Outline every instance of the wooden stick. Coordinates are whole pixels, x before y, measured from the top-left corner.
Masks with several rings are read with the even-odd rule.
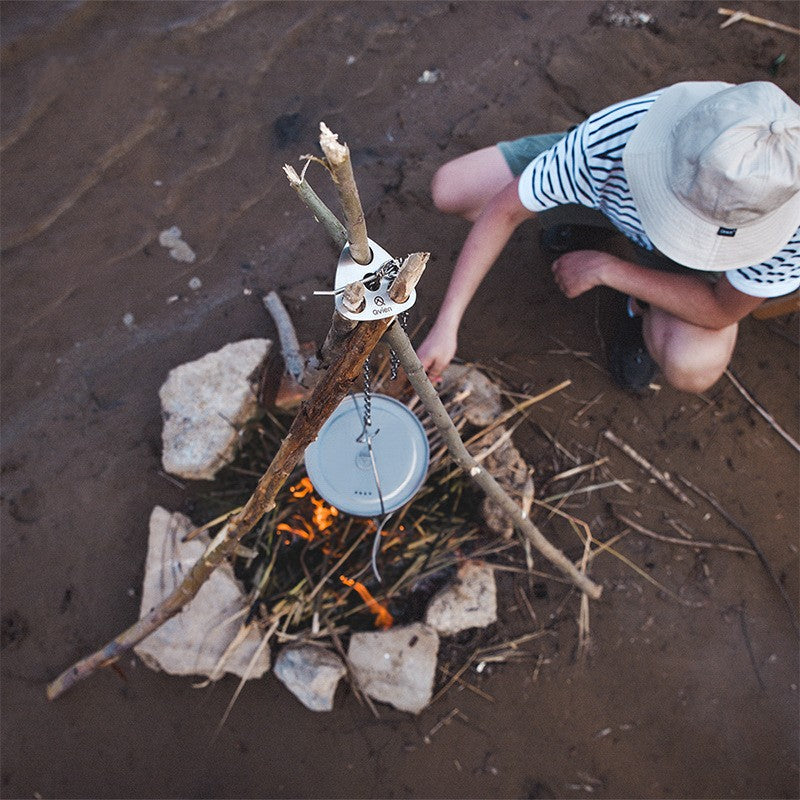
[[[328,333],[319,353],[319,364],[320,368],[326,368],[339,351],[341,344],[350,334],[353,329],[358,325],[357,321],[341,316],[338,312],[334,312]],[[355,313],[361,310],[365,302],[366,286],[360,281],[356,281],[345,287],[342,299],[343,306],[348,310]]]
[[[327,370],[308,401],[303,404],[278,452],[243,509],[225,525],[174,592],[132,626],[98,651],[76,663],[47,686],[48,699],[55,699],[77,682],[93,674],[98,668],[113,663],[175,615],[194,598],[201,587],[219,565],[232,554],[241,538],[248,533],[261,517],[275,506],[275,497],[302,456],[306,446],[313,441],[322,425],[343,399],[351,383],[360,374],[364,361],[381,337],[388,323],[384,321],[359,324],[351,336],[351,347],[345,350],[338,361]]]
[[[752,549],[721,542],[714,542],[700,541],[692,539],[682,539],[661,534],[648,529],[631,519],[614,510],[614,516],[621,522],[642,535],[656,540],[676,545],[706,549],[717,549],[726,551],[751,555],[755,555],[755,551]]]
[[[325,372],[308,400],[302,405],[278,451],[244,508],[229,520],[173,593],[133,625],[99,650],[76,663],[47,686],[48,699],[55,699],[76,683],[92,674],[99,668],[113,663],[175,615],[195,597],[200,588],[220,564],[234,552],[239,542],[265,514],[274,508],[277,494],[302,456],[306,447],[314,440],[323,424],[339,404],[363,368],[363,364],[394,318],[360,323],[349,337],[340,338],[338,356]]]
[[[648,472],[665,488],[678,499],[692,507],[696,506],[693,500],[686,495],[671,479],[667,474],[662,472],[655,467],[629,445],[623,441],[608,429],[603,431],[603,437],[620,449],[640,466]]]
[[[678,477],[686,486],[705,500],[733,527],[741,533],[748,542],[761,562],[771,580],[778,590],[788,609],[796,633],[800,634],[800,628],[794,606],[778,576],[751,532],[729,514],[717,499],[682,476]]]
[[[456,464],[494,501],[502,508],[520,532],[524,534],[538,550],[564,573],[574,584],[593,599],[599,599],[603,588],[592,581],[577,569],[573,563],[544,537],[536,526],[522,514],[522,510],[487,471],[481,468],[466,448],[433,386],[430,381],[405,332],[400,325],[392,324],[386,334],[386,340],[397,355],[412,386],[429,413]]]
[[[358,323],[342,316],[336,312],[334,312],[329,330],[319,353],[320,368],[324,368],[333,361],[341,342],[347,338],[353,330],[357,327]]]
[[[323,226],[340,251],[347,242],[348,238],[346,229],[330,210],[320,199],[304,178],[300,176],[292,166],[286,164],[283,168],[291,186],[296,192],[302,201],[311,209],[314,216]]]
[[[263,299],[263,303],[275,323],[285,366],[290,375],[299,383],[303,380],[304,368],[304,361],[301,355],[299,342],[295,328],[289,315],[278,294],[274,291],[270,291]]]
[[[344,306],[349,312],[356,313],[360,312],[365,307],[366,287],[362,281],[355,281],[345,287],[342,300]]]
[[[763,407],[758,404],[755,400],[729,369],[726,369],[724,373],[734,386],[751,406],[767,421],[774,430],[798,452],[800,452],[800,444],[785,431]]]
[[[561,480],[572,477],[587,471],[591,470],[608,462],[609,458],[605,456],[592,462],[578,466],[557,474],[548,479],[547,483],[549,484],[559,480]]]
[[[393,302],[402,303],[407,301],[425,269],[431,253],[418,252],[410,255],[405,260],[399,273],[389,289],[388,293]]]
[[[738,21],[744,21],[793,34],[800,35],[800,29],[750,14],[746,12],[733,10],[726,8],[718,8],[718,14],[731,17],[721,24],[719,28],[724,28]]]
[[[352,257],[359,264],[368,264],[372,258],[367,239],[367,231],[363,211],[353,173],[348,146],[338,142],[338,134],[333,134],[323,121],[320,125],[320,145],[324,153],[334,181],[337,187],[345,219],[345,223]]]

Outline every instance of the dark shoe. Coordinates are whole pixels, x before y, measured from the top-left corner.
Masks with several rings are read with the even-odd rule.
[[[629,317],[626,304],[618,318],[618,325],[614,336],[609,347],[608,359],[611,376],[621,388],[639,395],[645,394],[652,380],[658,371],[658,366],[648,352],[643,337],[641,316]]]
[[[572,225],[566,224],[553,226],[543,230],[540,235],[540,243],[543,249],[553,254],[562,254],[570,251],[595,249],[616,233],[615,231],[591,225]]]

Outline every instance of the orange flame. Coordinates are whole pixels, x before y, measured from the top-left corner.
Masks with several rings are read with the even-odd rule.
[[[290,491],[293,497],[300,499],[308,495],[313,491],[313,487],[308,477],[303,477],[298,484],[290,487]]]
[[[312,495],[313,487],[308,477],[302,477],[296,485],[290,487],[291,496],[297,500],[308,497],[313,507],[312,518],[313,526],[298,514],[293,515],[292,520],[298,525],[291,525],[287,523],[279,523],[276,527],[276,532],[289,533],[307,540],[312,541],[317,533],[322,533],[332,526],[339,512],[335,507],[327,505],[322,499],[317,498]]]
[[[286,523],[279,523],[276,527],[276,531],[284,532],[293,534],[309,541],[314,540],[314,532],[306,522],[296,515],[292,519],[296,519],[305,526],[305,529],[294,527]]]
[[[311,497],[311,501],[314,508],[312,519],[317,528],[320,532],[324,531],[333,525],[335,518],[339,513],[338,509],[332,506],[328,506],[323,500]]]
[[[393,617],[385,607],[376,601],[369,591],[362,583],[346,577],[344,575],[340,575],[341,582],[350,587],[355,589],[367,606],[369,611],[375,615],[375,626],[382,629],[387,629],[391,627],[393,623]]]

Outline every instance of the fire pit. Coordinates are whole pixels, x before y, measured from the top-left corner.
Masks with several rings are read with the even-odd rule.
[[[381,430],[376,436],[376,462],[380,470],[385,513],[395,512],[379,532],[382,515],[365,444],[356,442],[362,427],[363,401],[361,394],[345,400],[307,452],[305,465],[299,464],[277,498],[276,506],[244,540],[234,567],[250,596],[249,619],[281,617],[283,634],[304,637],[382,628],[421,620],[427,599],[455,573],[457,565],[467,557],[483,558],[519,545],[486,529],[480,510],[482,497],[469,480],[453,466],[421,405],[414,410],[385,394],[373,397],[373,431]],[[196,497],[193,518],[209,520],[201,526],[204,531],[221,524],[249,496],[256,481],[284,437],[291,417],[272,412],[242,431],[243,446],[237,460],[220,472],[211,490]],[[480,439],[493,425],[471,426],[467,419],[469,394],[456,382],[442,397],[460,429],[474,431],[476,453],[482,448]],[[354,493],[342,491],[348,480],[361,480]],[[380,566],[380,581],[373,572],[373,544]],[[379,371],[375,384],[379,388],[385,377]],[[391,458],[402,461],[392,472]]]

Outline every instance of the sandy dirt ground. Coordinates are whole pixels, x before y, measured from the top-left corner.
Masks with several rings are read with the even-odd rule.
[[[330,285],[336,254],[285,181],[281,166],[314,149],[318,122],[325,120],[351,147],[371,236],[395,253],[428,250],[433,254],[411,322],[429,326],[468,226],[435,213],[429,195],[430,178],[443,161],[472,149],[531,132],[560,130],[609,103],[684,79],[773,80],[797,98],[798,38],[742,22],[720,31],[715,2],[646,2],[636,6],[655,20],[639,29],[609,23],[602,2],[197,3],[1,3],[2,43],[2,757],[0,791],[4,797],[726,797],[798,797],[798,640],[788,608],[758,558],[675,546],[628,533],[616,547],[636,569],[609,554],[596,558],[591,573],[606,589],[590,613],[592,647],[587,659],[575,659],[577,596],[555,581],[529,598],[540,623],[561,608],[552,637],[527,661],[467,675],[487,697],[456,688],[416,718],[383,707],[378,720],[343,686],[332,714],[308,712],[271,676],[248,685],[217,738],[213,734],[237,685],[231,678],[199,691],[188,680],[151,672],[132,657],[81,684],[54,703],[44,699],[47,680],[130,625],[137,618],[150,509],[157,504],[181,511],[191,495],[160,474],[161,422],[157,391],[170,369],[229,342],[275,332],[259,301],[260,291],[279,289],[304,339],[321,340],[331,309],[311,291]],[[724,378],[701,398],[662,388],[646,399],[629,398],[608,381],[597,327],[598,291],[568,303],[556,290],[533,223],[519,228],[464,321],[459,355],[488,364],[533,394],[569,377],[571,387],[539,405],[520,435],[523,452],[533,463],[571,463],[543,432],[583,463],[594,458],[601,430],[610,427],[663,469],[678,472],[713,494],[754,535],[795,609],[798,595],[798,455]],[[615,477],[628,480],[632,493],[612,485],[567,506],[605,539],[623,529],[608,513],[613,503],[664,534],[675,519],[700,539],[746,542],[705,502],[683,506],[609,444],[598,445]],[[798,433],[797,319],[744,320],[732,366],[740,380],[792,436]],[[158,242],[158,233],[176,224],[198,257],[192,264],[176,262]],[[797,26],[797,3],[752,1],[747,11]],[[507,580],[499,625],[518,623],[523,613]],[[547,527],[557,544],[575,551],[570,528],[553,521]],[[331,204],[335,201],[323,170],[312,166],[308,178]],[[424,736],[456,707],[460,711],[425,744]]]

